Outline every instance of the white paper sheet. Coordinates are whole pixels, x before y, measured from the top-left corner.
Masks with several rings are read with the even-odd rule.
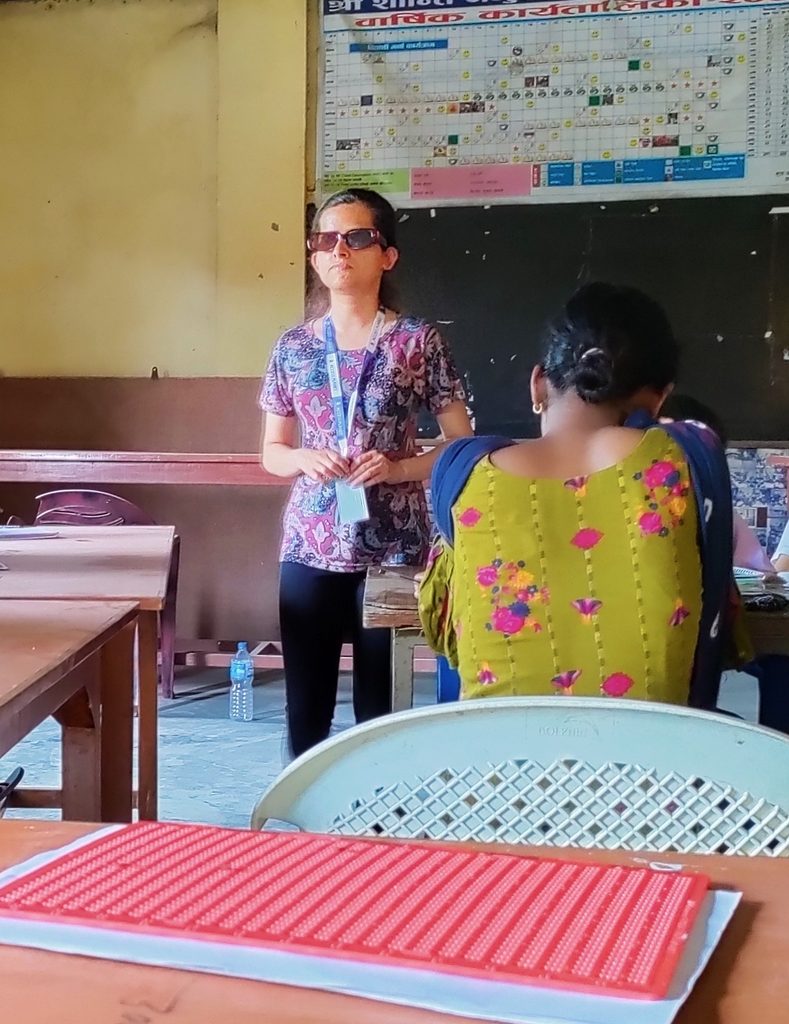
[[[0,526],[0,540],[20,540],[47,539],[56,538],[60,536],[59,532],[48,527],[24,526]]]
[[[0,943],[113,960],[170,967],[325,990],[481,1019],[521,1024],[671,1024],[708,961],[741,898],[741,893],[713,891],[706,897],[666,1000],[636,1000],[577,994],[517,984],[467,979],[435,972],[377,965],[185,938],[160,937],[78,926],[17,920],[0,915]],[[35,857],[0,874],[0,885],[4,885],[121,826],[113,826],[58,849]]]

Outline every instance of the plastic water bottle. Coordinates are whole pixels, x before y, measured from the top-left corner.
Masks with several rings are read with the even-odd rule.
[[[254,664],[245,642],[240,642],[230,665],[230,719],[248,722],[253,720],[253,688]]]

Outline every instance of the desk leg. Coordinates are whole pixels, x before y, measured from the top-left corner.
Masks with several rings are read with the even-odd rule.
[[[134,635],[135,627],[132,622],[104,645],[101,654],[101,743],[100,751],[101,769],[101,821],[128,822],[132,820],[133,724]]]
[[[100,686],[99,679],[100,661],[97,653],[79,665],[74,671],[83,686],[59,708],[54,716],[61,726],[62,775],[62,816],[64,820],[87,821],[100,820],[101,812],[100,785],[101,770],[100,747]]]
[[[156,820],[158,812],[157,803],[158,773],[158,680],[157,659],[158,637],[158,613],[154,611],[141,611],[138,618],[139,716],[138,808],[140,820]]]
[[[408,628],[404,629],[392,628],[392,710],[396,712],[411,708],[413,704],[413,662],[414,650],[421,637],[421,631]]]

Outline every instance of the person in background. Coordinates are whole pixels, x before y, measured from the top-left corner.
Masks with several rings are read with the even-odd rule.
[[[776,654],[767,654],[755,658],[744,670],[755,676],[758,680],[760,696],[758,723],[789,734],[789,656]],[[787,522],[772,559],[772,565],[776,573],[789,573],[789,522]]]
[[[787,522],[773,557],[772,561],[775,571],[780,572],[789,572],[789,522]]]
[[[441,539],[431,554],[419,591],[419,613],[430,645],[459,668],[463,697],[564,694],[631,697],[713,708],[717,699],[732,553],[731,496],[725,453],[713,432],[691,424],[657,424],[654,418],[675,380],[680,350],[664,311],[638,290],[596,282],[580,289],[549,328],[544,357],[531,376],[531,397],[543,436],[520,443],[490,438],[456,442],[439,455],[432,477],[433,504]]]
[[[279,596],[281,633],[286,683],[288,732],[292,752],[297,756],[328,736],[335,708],[341,647],[345,633],[353,638],[353,702],[357,723],[390,711],[390,631],[363,629],[361,611],[366,570],[387,560],[414,565],[424,564],[430,534],[423,486],[441,446],[419,456],[415,444],[418,416],[423,409],[436,417],[444,439],[471,435],[463,387],[446,343],[432,324],[396,311],[389,278],[398,260],[395,211],[385,198],[366,189],[348,189],[329,198],[316,213],[308,239],[313,282],[306,321],[285,332],[275,345],[261,390],[260,404],[265,414],[262,442],[262,464],[271,474],[295,480],[284,515]]]
[[[789,657],[776,654],[762,654],[756,658],[747,635],[747,624],[740,613],[742,608],[736,607],[731,633],[735,641],[731,649],[729,665],[755,677],[758,683],[759,693],[758,723],[789,734]],[[789,556],[789,525],[785,530],[772,562],[767,557],[755,533],[741,517],[734,513],[734,565],[754,569],[769,576],[781,570],[780,559],[782,544],[786,544]],[[661,417],[676,419],[691,419],[715,432],[725,447],[727,442],[726,431],[720,418],[713,410],[690,396],[672,394],[661,407]],[[785,565],[789,569],[789,557]]]
[[[716,434],[725,450],[728,443],[727,432],[721,419],[715,411],[690,395],[671,393],[661,407],[660,414],[661,420],[668,422],[679,420],[693,421],[702,427],[707,427]],[[763,548],[755,532],[740,514],[733,510],[734,542],[733,563],[735,567],[749,568],[766,574],[774,573],[774,567]]]

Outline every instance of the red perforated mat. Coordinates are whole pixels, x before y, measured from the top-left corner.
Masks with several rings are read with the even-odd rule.
[[[371,841],[293,833],[255,833],[199,826],[140,823],[116,831],[0,888],[0,915],[253,945],[330,956],[614,995],[658,998],[665,994],[709,882],[701,875],[523,857],[413,843]]]

